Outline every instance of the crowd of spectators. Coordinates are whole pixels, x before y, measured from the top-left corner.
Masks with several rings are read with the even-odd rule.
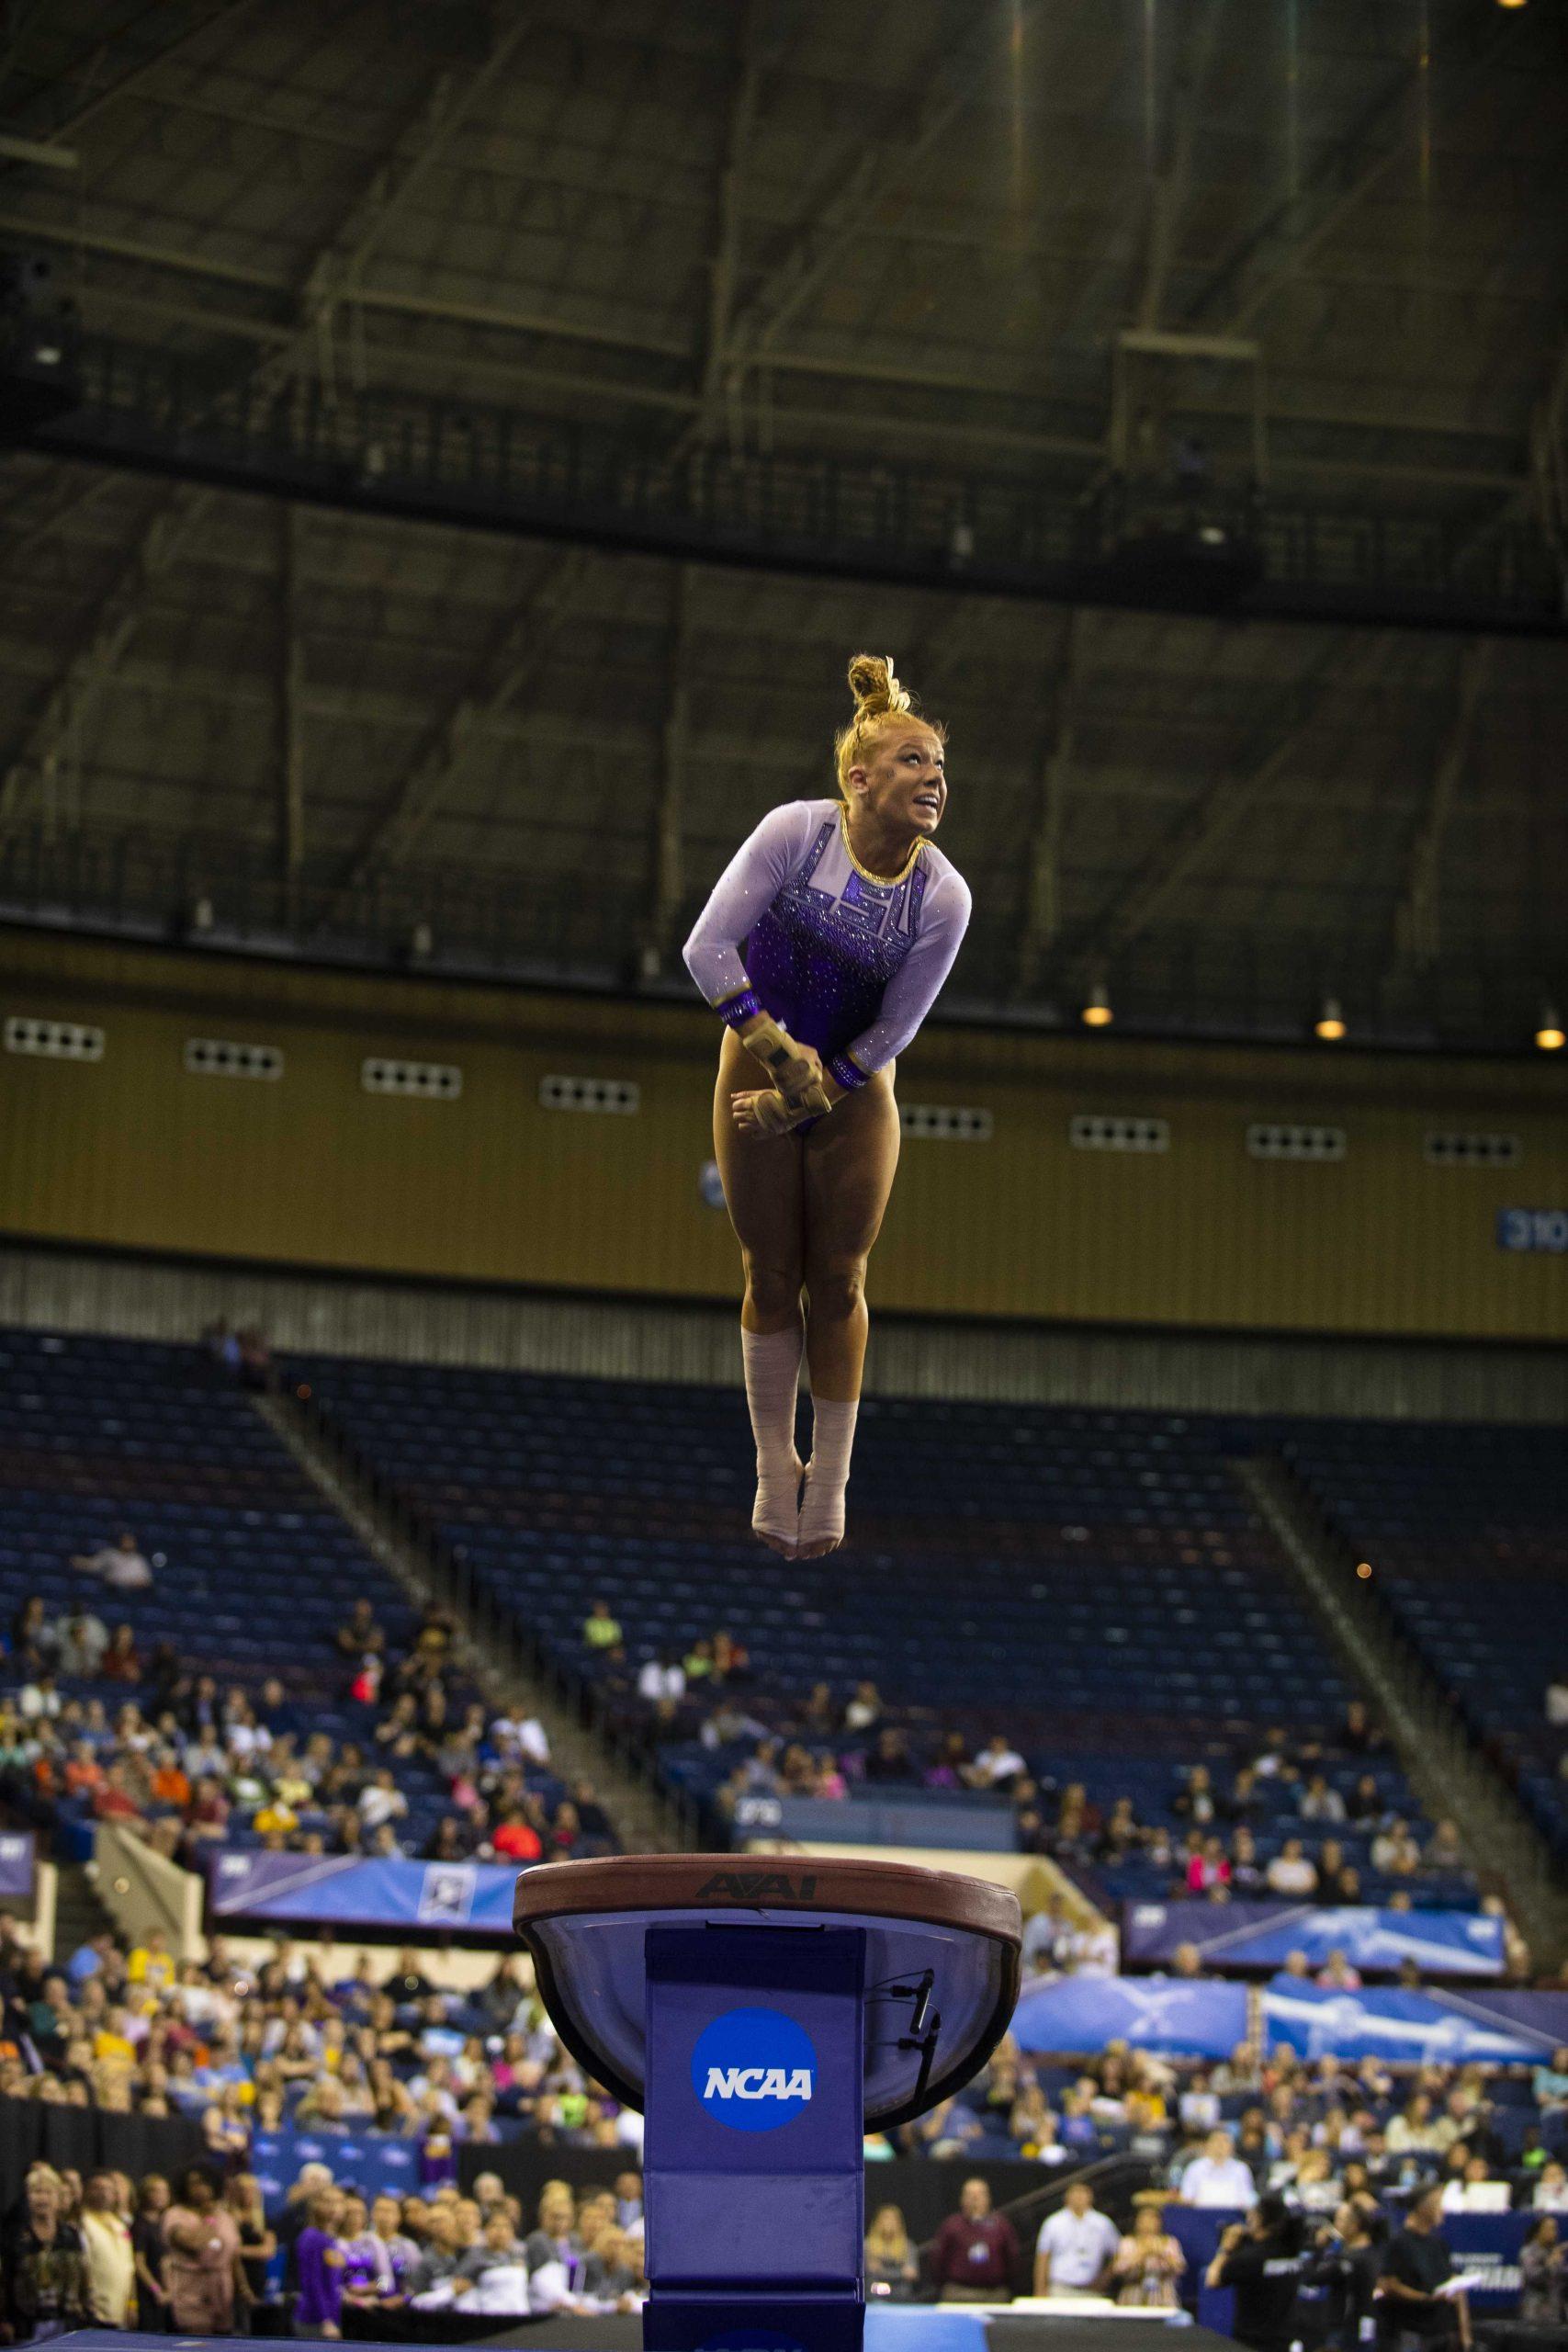
[[[0,1679],[0,1793],[15,1816],[35,1823],[118,1821],[134,1826],[163,1853],[189,1866],[216,1840],[307,1853],[525,1862],[615,1851],[614,1828],[592,1782],[558,1783],[542,1725],[525,1713],[490,1710],[468,1668],[451,1614],[431,1604],[419,1614],[400,1654],[367,1598],[355,1600],[335,1634],[335,1657],[307,1662],[299,1682],[267,1675],[254,1690],[193,1668],[164,1641],[143,1657],[130,1615],[110,1625],[87,1601],[51,1618],[36,1594],[13,1612]],[[74,1564],[122,1597],[145,1589],[128,1564],[152,1569],[130,1530],[111,1547]],[[329,1694],[343,1736],[322,1730],[310,1687]]]
[[[0,2234],[0,2306],[11,2342],[38,2341],[74,2326],[204,2337],[248,2334],[328,2338],[440,2335],[439,2314],[510,2316],[637,2311],[647,2294],[640,2173],[628,2167],[612,2188],[576,2195],[563,2180],[547,2183],[531,2224],[495,2173],[480,2174],[470,2196],[446,2183],[416,2196],[366,2195],[320,2161],[303,2165],[280,2211],[268,2214],[256,2176],[193,2165],[175,2178],[101,2169],[85,2176],[40,2162],[28,2168],[22,2197]]]
[[[1082,2064],[1031,2057],[1009,2036],[974,2083],[896,2136],[900,2149],[970,2158],[1016,2154],[1055,2167],[1131,2152],[1158,2165],[1171,2190],[1191,2204],[1242,2210],[1268,2190],[1284,2193],[1310,2211],[1331,2211],[1348,2186],[1404,2196],[1425,2180],[1437,2180],[1455,2204],[1490,2211],[1513,2204],[1568,2215],[1568,2048],[1524,2075],[1477,2065],[1395,2068],[1371,2059],[1354,2064],[1329,2054],[1309,2062],[1282,2046],[1269,2055],[1247,2042],[1213,2067],[1112,2046]]]
[[[211,2158],[230,2168],[249,2162],[256,2134],[296,2126],[316,2132],[384,2132],[417,2143],[422,2175],[436,2180],[453,2175],[456,2148],[524,2135],[545,2146],[640,2149],[641,2118],[616,2106],[565,2053],[515,1958],[503,1957],[486,1984],[468,1994],[439,1989],[408,1950],[383,1973],[362,1953],[350,1961],[329,1941],[303,1948],[280,1940],[265,1962],[249,1966],[215,1937],[204,1960],[175,1961],[159,1929],[133,1946],[106,1930],[54,1966],[36,1956],[13,1922],[0,1916],[0,2096],[193,2120]]]
[[[1437,2340],[1471,2341],[1464,2295],[1439,2292],[1455,2270],[1442,2236],[1451,2216],[1507,2204],[1527,2213],[1520,2317],[1562,2326],[1566,2271],[1560,2232],[1568,2225],[1568,2049],[1534,2071],[1522,2135],[1500,2131],[1502,2081],[1494,2069],[1392,2068],[1242,2048],[1208,2068],[1114,2047],[1069,2069],[1030,2057],[1010,2037],[980,2075],[930,2116],[867,2148],[874,2162],[897,2151],[956,2158],[956,2211],[919,2246],[897,2205],[868,2199],[867,2291],[896,2300],[1007,2301],[1019,2290],[1067,2298],[1100,2294],[1130,2307],[1171,2307],[1196,2290],[1175,2209],[1213,2213],[1224,2225],[1205,2277],[1236,2291],[1236,2334],[1244,2343],[1272,2340],[1259,2322],[1267,2279],[1325,2298],[1329,2339],[1347,2347],[1366,2340],[1362,2325],[1377,2310]],[[440,2313],[465,2317],[636,2310],[646,2291],[637,2133],[627,2132],[615,2185],[571,2188],[570,2144],[615,2144],[615,2133],[571,2124],[558,2091],[555,2125],[561,2170],[525,2215],[498,2170],[480,2170],[465,2192],[451,2176],[449,2153],[427,2141],[428,2173],[417,2194],[377,2195],[354,2177],[355,2156],[301,2165],[287,2193],[265,2204],[243,2138],[212,2147],[209,2163],[135,2182],[112,2171],[85,2177],[37,2164],[0,2234],[0,2302],[15,2340],[92,2324],[200,2335],[246,2332],[360,2336],[441,2333]],[[226,2028],[209,2026],[209,2055],[172,2078],[167,2061],[128,2061],[114,2045],[133,2013],[186,2018],[195,1993],[238,1994],[243,1983],[221,1952],[165,1978],[156,1949],[131,1955],[96,2064],[164,2066],[143,2079],[169,2106],[223,2079],[249,2081],[251,2098],[222,2113],[260,2105],[263,2056],[247,2069]],[[306,2081],[347,2073],[350,2098],[361,2108],[350,2059],[382,2001],[428,2076],[435,2074],[435,2008],[415,1969],[400,1966],[386,1995],[365,1994],[356,1973],[334,1981],[333,2011],[344,2024],[363,2008],[367,2023],[321,2041]],[[280,2076],[321,2021],[320,1962],[284,1950],[255,2016],[242,2016],[237,2047],[272,2041]],[[986,2180],[964,2168],[976,2154],[994,2154],[998,2132],[1016,2154],[1064,2170],[1061,2206],[1022,2242]],[[1116,2146],[1142,2154],[1155,2168],[1123,2227],[1100,2210],[1077,2168]],[[559,2056],[547,2060],[548,2028],[525,1995],[502,2044],[532,2041],[539,2054],[536,2115]],[[475,2002],[498,2017],[517,1992],[508,1962]],[[78,2082],[68,2053],[54,2076],[59,2097]],[[24,1988],[8,1973],[7,2028]],[[317,2117],[329,2145],[340,2120]]]
[[[1060,1779],[1032,1770],[1023,1741],[1001,1727],[977,1736],[886,1702],[874,1682],[862,1679],[846,1699],[824,1680],[802,1694],[772,1688],[737,1639],[724,1628],[634,1668],[609,1602],[594,1600],[581,1630],[592,1677],[610,1712],[656,1750],[697,1746],[715,1761],[712,1804],[721,1825],[744,1834],[761,1802],[785,1797],[842,1802],[856,1792],[969,1792],[1010,1802],[1020,1851],[1047,1855],[1078,1874],[1111,1883],[1132,1861],[1166,1894],[1219,1902],[1279,1898],[1338,1906],[1370,1902],[1410,1908],[1424,1899],[1474,1899],[1474,1883],[1455,1822],[1424,1826],[1404,1796],[1386,1736],[1361,1702],[1351,1702],[1338,1723],[1310,1733],[1273,1726],[1206,1744],[1210,1759],[1181,1766],[1159,1804],[1140,1805],[1131,1793],[1097,1795],[1086,1780]],[[1515,1946],[1516,1973],[1528,1967],[1528,1954]]]

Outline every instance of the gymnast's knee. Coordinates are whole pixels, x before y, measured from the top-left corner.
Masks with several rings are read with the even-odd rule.
[[[783,1317],[799,1310],[803,1276],[798,1261],[761,1261],[750,1252],[744,1253],[747,1293],[753,1310],[765,1317]]]
[[[835,1254],[822,1260],[807,1260],[804,1280],[812,1313],[821,1319],[842,1320],[853,1317],[863,1305],[867,1261],[863,1255]]]

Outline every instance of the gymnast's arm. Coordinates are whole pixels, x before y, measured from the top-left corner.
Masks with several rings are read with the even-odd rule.
[[[971,892],[961,876],[950,868],[924,899],[919,933],[903,962],[887,985],[877,1019],[825,1066],[824,1087],[832,1102],[840,1100],[907,1049],[930,1012],[952,968],[968,926],[972,906]]]
[[[797,1045],[765,1011],[750,986],[739,946],[805,857],[814,834],[816,821],[809,803],[796,801],[770,811],[733,857],[717,882],[682,951],[686,966],[702,994],[764,1063],[773,1080],[787,1093],[819,1078],[820,1064],[813,1050]],[[783,1064],[778,1057],[781,1040],[788,1054]]]

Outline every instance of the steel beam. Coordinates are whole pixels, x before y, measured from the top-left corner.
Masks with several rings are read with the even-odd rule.
[[[1011,993],[1015,1000],[1029,996],[1063,925],[1060,857],[1066,807],[1075,763],[1075,700],[1081,672],[1084,636],[1089,624],[1088,615],[1071,609],[1064,616],[1049,720],[1035,755],[1036,794],[1026,855],[1024,909],[1013,969]]]
[[[329,314],[344,274],[360,266],[380,228],[459,126],[470,106],[534,25],[532,10],[524,9],[492,47],[483,65],[457,89],[445,80],[399,137],[396,154],[383,162],[343,212],[303,275],[295,295],[296,329],[289,342],[263,359],[249,380],[252,391],[264,396],[288,382]],[[84,684],[113,665],[134,637],[149,587],[175,561],[215,499],[213,490],[182,485],[162,501],[92,616],[84,647],[70,660],[58,683],[35,707],[3,758],[0,773],[0,837],[16,821],[29,778],[51,776]]]
[[[225,0],[212,12],[183,26],[156,50],[58,120],[44,126],[52,143],[63,142],[80,135],[100,114],[121,99],[137,95],[151,79],[196,40],[255,6],[255,0]],[[53,78],[57,83],[68,82],[75,75],[90,71],[103,51],[101,42],[85,57]],[[18,155],[16,160],[28,161],[35,159]]]
[[[1179,51],[1176,84],[1163,163],[1150,189],[1142,280],[1135,309],[1136,325],[1145,332],[1160,328],[1181,215],[1187,197],[1201,102],[1225,0],[1204,0],[1189,41]]]
[[[1444,836],[1473,742],[1478,703],[1491,675],[1495,651],[1495,640],[1478,638],[1466,647],[1460,662],[1447,729],[1408,847],[1404,881],[1395,915],[1389,979],[1404,970],[1421,973],[1437,962],[1439,955],[1439,875]]]
[[[664,967],[684,898],[683,819],[691,740],[691,691],[690,661],[693,605],[696,588],[696,567],[682,564],[673,569],[669,638],[667,703],[660,740],[659,789],[654,812],[651,866],[651,899],[644,956],[645,977],[653,978]]]
[[[980,33],[955,49],[946,40],[922,67],[917,84],[924,94],[912,120],[889,144],[867,138],[856,163],[824,207],[798,225],[777,257],[738,308],[726,364],[739,377],[766,364],[771,348],[852,244],[865,218],[882,205],[908,203],[919,185],[917,165],[956,120],[987,78],[998,70],[999,51],[990,12],[979,11]],[[1022,26],[1041,12],[1042,0],[1020,0]]]
[[[304,515],[291,502],[282,502],[278,513],[278,607],[279,633],[277,694],[277,854],[287,921],[297,918],[305,854],[306,727],[309,688],[308,660],[300,621]]]
[[[554,629],[577,592],[587,560],[580,549],[551,556],[519,605],[511,608],[491,642],[467,689],[428,731],[412,764],[397,781],[336,880],[323,922],[328,924],[344,900],[376,874],[402,862],[417,845],[491,721],[506,712],[536,682],[552,650]]]
[[[1052,963],[1055,972],[1077,974],[1106,964],[1118,951],[1154,924],[1174,897],[1255,807],[1311,738],[1325,710],[1336,706],[1343,685],[1342,667],[1353,658],[1351,636],[1336,632],[1310,666],[1292,697],[1293,713],[1284,731],[1260,759],[1238,772],[1227,772],[1198,796],[1158,847],[1124,878],[1093,921]],[[1393,641],[1385,636],[1376,640],[1384,660]]]

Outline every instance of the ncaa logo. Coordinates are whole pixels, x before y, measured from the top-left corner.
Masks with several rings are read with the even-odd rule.
[[[803,2028],[788,2016],[773,2008],[748,2006],[722,2013],[705,2029],[694,2046],[691,2066],[693,2088],[708,2114],[730,2128],[750,2132],[771,2132],[794,2120],[813,2097],[817,2060],[814,2046]]]

